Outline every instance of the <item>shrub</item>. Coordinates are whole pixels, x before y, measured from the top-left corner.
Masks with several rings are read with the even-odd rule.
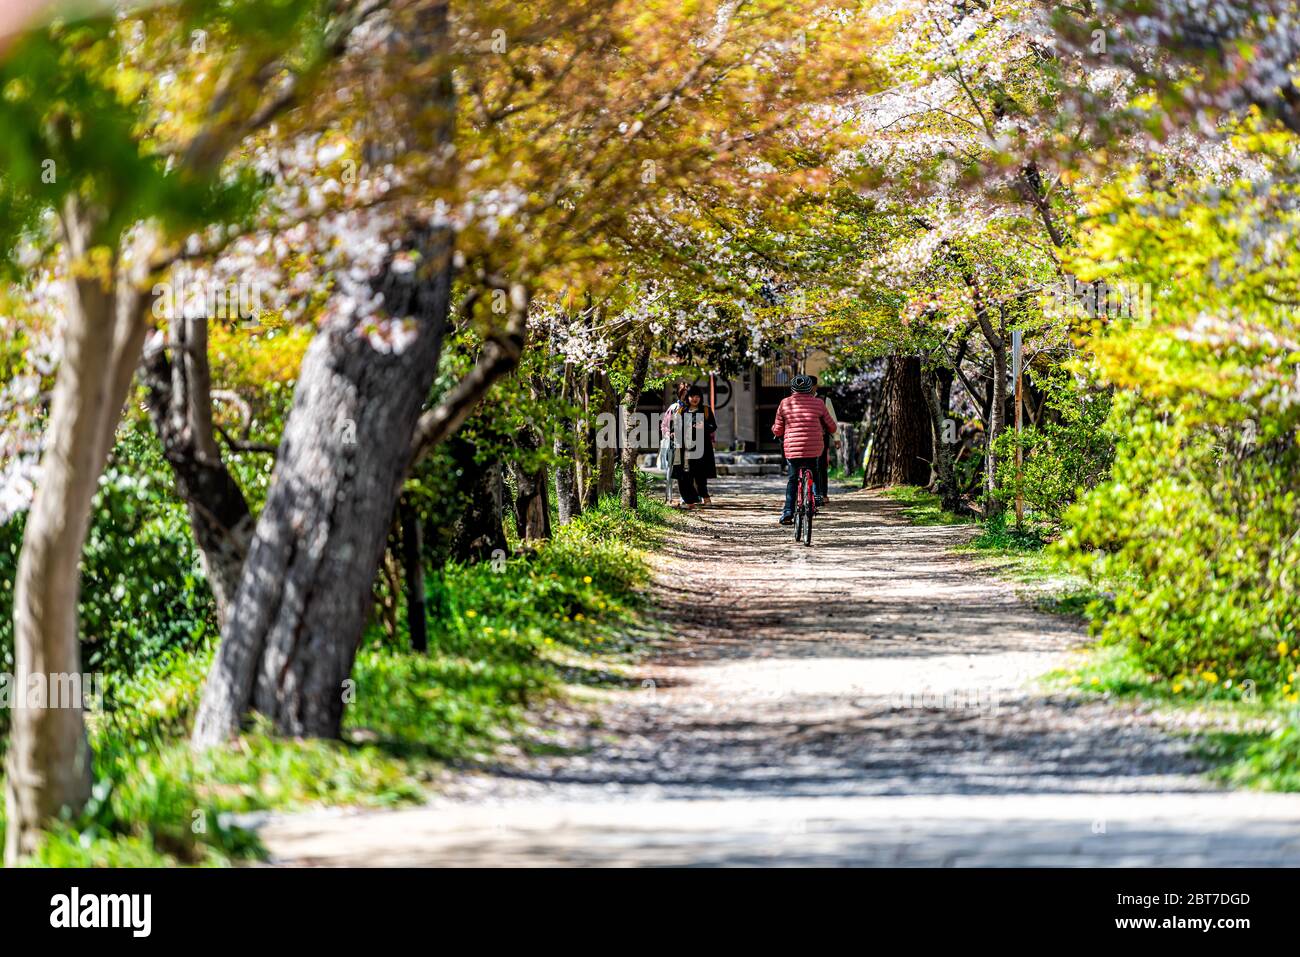
[[[1114,612],[1095,623],[1103,638],[1127,644],[1147,667],[1171,680],[1179,690],[1253,687],[1295,701],[1300,615],[1300,590],[1295,586],[1297,490],[1300,486],[1300,451],[1290,436],[1263,445],[1243,440],[1243,430],[1186,423],[1179,416],[1159,413],[1130,395],[1116,402],[1111,424],[1122,437],[1111,480],[1097,487],[1066,514],[1071,527],[1059,545],[1088,574],[1115,582]]]
[[[171,494],[171,474],[144,422],[126,430],[114,450],[112,461],[100,482],[82,562],[79,606],[83,669],[104,674],[111,686],[114,675],[135,673],[173,649],[196,650],[215,632],[215,607],[201,568],[184,506]],[[26,516],[22,513],[0,527],[0,667],[10,673],[13,669],[13,591]],[[7,731],[7,716],[0,711],[0,733]]]
[[[997,439],[998,499],[1011,504],[1020,493],[1028,509],[1039,519],[1055,524],[1060,522],[1064,512],[1081,492],[1093,487],[1107,475],[1114,453],[1114,436],[1105,426],[1111,406],[1106,393],[1079,393],[1059,386],[1050,388],[1046,411],[1054,417],[1034,426],[1025,427],[1018,435],[1013,427],[1005,429]],[[1016,447],[1022,452],[1022,466],[1016,470]]]

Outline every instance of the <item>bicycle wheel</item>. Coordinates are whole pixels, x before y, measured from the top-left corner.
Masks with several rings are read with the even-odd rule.
[[[795,532],[795,541],[796,543],[800,542],[802,533],[804,518],[804,513],[802,507],[796,509]]]
[[[810,504],[808,510],[808,514],[806,518],[806,540],[805,544],[810,547],[812,543],[812,532],[814,509]]]

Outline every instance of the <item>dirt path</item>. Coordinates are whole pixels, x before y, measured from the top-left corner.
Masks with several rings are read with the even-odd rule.
[[[1084,636],[1079,626],[1032,610],[1007,585],[950,548],[970,533],[960,528],[911,526],[891,501],[869,493],[838,494],[818,521],[812,549],[796,546],[775,520],[776,479],[719,481],[713,509],[692,515],[655,563],[672,634],[638,670],[643,689],[603,696],[596,721],[571,719],[563,740],[577,755],[511,760],[490,773],[464,775],[433,805],[409,811],[319,813],[272,820],[261,833],[276,862],[305,864],[672,864],[1169,865],[1300,864],[1300,797],[1219,792],[1206,783],[1189,742],[1142,708],[1043,692],[1031,679],[1062,665]]]

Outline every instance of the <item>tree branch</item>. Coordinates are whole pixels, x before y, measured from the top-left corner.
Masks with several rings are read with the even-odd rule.
[[[522,285],[517,283],[506,285],[498,279],[494,287],[508,289],[511,308],[510,317],[505,328],[491,335],[484,344],[474,368],[431,409],[419,418],[412,440],[410,468],[422,461],[434,447],[451,436],[466,420],[492,385],[517,367],[526,341],[527,296]]]

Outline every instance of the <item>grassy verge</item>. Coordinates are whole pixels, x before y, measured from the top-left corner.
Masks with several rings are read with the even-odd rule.
[[[1050,548],[1050,532],[1042,528],[1028,526],[1018,529],[1001,518],[982,524],[981,533],[960,550],[975,556],[999,574],[1023,586],[1024,595],[1040,610],[1086,620],[1108,612],[1110,605],[1109,593],[1074,570],[1063,558]]]
[[[483,757],[504,742],[524,738],[530,706],[563,695],[568,684],[620,684],[618,662],[634,647],[648,573],[642,550],[656,543],[669,514],[662,502],[647,495],[634,515],[610,498],[566,527],[538,549],[502,562],[450,567],[427,582],[430,611],[430,654],[419,655],[387,647],[372,635],[358,655],[353,674],[355,683],[341,742],[279,740],[256,728],[232,745],[195,756],[187,747],[186,735],[213,649],[165,656],[131,677],[110,676],[104,708],[88,718],[95,763],[94,797],[83,814],[54,828],[31,864],[65,866],[220,866],[264,856],[254,835],[233,823],[235,813],[329,805],[391,806],[423,800],[446,764]]]
[[[943,510],[938,496],[921,487],[909,486],[895,486],[884,490],[887,496],[905,506],[903,514],[916,525],[945,525],[968,524],[975,520],[971,517],[959,515]]]
[[[1000,575],[1023,586],[1024,596],[1042,610],[1082,618],[1090,617],[1095,608],[1103,608],[1109,599],[1107,593],[1082,577],[1049,548],[1051,530],[1029,523],[1019,529],[1002,517],[988,522],[942,510],[940,497],[920,487],[898,486],[885,490],[889,497],[905,505],[904,514],[916,525],[962,525],[979,524],[980,530],[972,540],[957,550],[971,555]]]
[[[1050,686],[1076,689],[1085,694],[1140,700],[1156,705],[1163,714],[1198,736],[1198,753],[1213,765],[1209,778],[1224,785],[1274,791],[1300,791],[1300,708],[1278,696],[1264,697],[1256,695],[1252,686],[1222,682],[1211,683],[1171,679],[1151,673],[1126,648],[1110,645],[1094,647],[1079,667],[1046,676]]]
[[[1152,703],[1199,736],[1198,751],[1214,765],[1209,777],[1226,785],[1281,791],[1300,791],[1300,708],[1279,696],[1261,700],[1250,685],[1173,679],[1149,672],[1128,649],[1112,645],[1094,645],[1076,668],[1044,677],[1049,686],[1076,691],[1083,694],[1134,699]],[[957,550],[974,556],[999,575],[1024,587],[1024,595],[1041,610],[1095,623],[1111,612],[1110,590],[1079,575],[1050,545],[1051,531],[1037,526],[1018,530],[1001,520],[982,524],[979,534]],[[887,490],[888,496],[907,505],[904,513],[917,525],[964,524],[972,520],[942,512],[938,496],[916,487],[898,487]]]

